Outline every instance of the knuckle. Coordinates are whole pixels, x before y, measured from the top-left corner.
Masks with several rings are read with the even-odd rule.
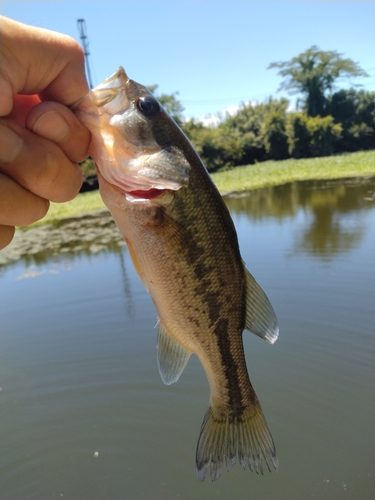
[[[56,203],[69,201],[75,197],[78,193],[82,184],[82,175],[78,166],[71,162],[61,151],[61,154],[57,155],[49,153],[46,158],[46,170],[43,175],[43,180],[41,181],[44,185],[47,196],[45,197]]]

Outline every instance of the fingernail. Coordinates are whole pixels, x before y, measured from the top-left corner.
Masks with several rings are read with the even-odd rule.
[[[21,138],[11,129],[7,125],[0,124],[0,162],[5,163],[10,163],[14,161],[20,154],[23,146],[23,142]]]
[[[64,118],[56,111],[47,111],[37,120],[33,127],[33,132],[41,136],[54,142],[58,142],[64,139],[69,133],[70,129],[68,124]]]

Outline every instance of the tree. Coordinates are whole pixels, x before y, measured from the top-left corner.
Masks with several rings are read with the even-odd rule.
[[[203,123],[191,120],[184,123],[182,128],[193,144],[209,171],[228,169],[239,165],[250,164],[271,158],[276,159],[283,159],[289,156],[288,148],[287,119],[288,100],[284,98],[276,100],[271,97],[264,103],[243,103],[235,115],[228,115],[216,126],[207,127]]]
[[[309,116],[323,116],[328,115],[326,111],[328,95],[332,90],[336,81],[341,78],[368,76],[353,60],[344,58],[336,51],[321,51],[317,46],[313,46],[309,49],[288,61],[271,63],[268,68],[280,68],[279,74],[286,79],[280,84],[279,91],[284,89],[292,93],[301,93],[305,98],[305,110]]]
[[[235,134],[224,134],[222,130],[218,127],[207,127],[202,123],[191,119],[183,124],[183,130],[191,141],[209,172],[213,172],[219,170],[229,169],[241,162],[242,154],[242,143],[239,137]]]
[[[289,158],[288,143],[287,122],[287,110],[290,102],[284,98],[278,101],[276,101],[270,98],[267,104],[267,108],[263,123],[263,138],[266,151],[268,158],[279,160]]]
[[[322,156],[326,156],[331,155],[334,151],[335,145],[342,131],[342,125],[334,122],[333,116],[319,117],[321,116],[310,117],[303,113],[294,113],[289,116],[289,121],[288,125],[289,131],[289,140],[290,150],[293,157],[298,158]]]
[[[375,145],[375,92],[367,92],[369,91],[351,89],[347,90],[342,89],[330,96],[328,106],[329,114],[332,115],[336,123],[341,123],[343,130],[340,139],[335,148],[337,152],[350,151],[355,151],[363,149],[374,149]]]
[[[235,115],[229,117],[218,126],[224,136],[229,137],[234,135],[239,138],[242,148],[242,154],[238,161],[237,159],[234,165],[245,164],[249,164],[260,161],[264,161],[268,158],[280,159],[288,157],[288,143],[286,131],[286,112],[290,102],[284,98],[276,100],[271,97],[264,103],[247,104],[243,104]]]
[[[263,132],[264,110],[264,105],[260,104],[242,104],[240,108],[235,115],[227,117],[223,122],[219,124],[218,128],[224,137],[236,137],[241,145],[241,156],[236,164],[250,164],[256,161],[262,161],[266,159],[266,155],[262,132]]]

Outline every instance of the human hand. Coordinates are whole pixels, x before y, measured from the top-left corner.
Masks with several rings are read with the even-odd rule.
[[[25,25],[0,16],[0,33],[1,37],[0,52],[0,249],[10,243],[16,226],[26,225],[42,218],[48,211],[49,201],[64,202],[74,198],[82,185],[82,175],[77,162],[82,161],[86,158],[91,135],[68,107],[82,98],[89,90],[85,77],[83,52],[79,44],[69,37],[53,32]]]

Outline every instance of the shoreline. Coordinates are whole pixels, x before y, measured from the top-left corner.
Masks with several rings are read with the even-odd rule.
[[[22,258],[28,266],[32,266],[46,258],[52,258],[63,254],[73,256],[82,252],[93,255],[105,250],[120,251],[125,243],[108,209],[104,206],[77,214],[53,219],[45,223],[17,229],[12,242],[0,252],[0,271],[14,264]],[[338,184],[350,186],[368,182],[370,178],[375,178],[375,174],[363,176],[348,177],[336,179],[312,179],[294,182],[312,183],[313,189],[323,183],[326,190]],[[248,190],[234,191],[223,194],[224,199],[247,197],[252,192],[260,191],[266,189],[276,189],[290,183],[286,183],[267,187]]]
[[[212,173],[211,177],[223,197],[231,195],[237,196],[258,189],[280,186],[294,182],[313,181],[324,181],[329,180],[342,181],[346,179],[367,178],[375,176],[375,150],[371,150],[324,157],[301,159],[290,159],[278,161],[270,161],[244,166],[239,166],[228,171]],[[63,204],[51,203],[49,211],[42,220],[21,229],[23,231],[33,227],[49,224],[68,217],[75,217],[82,214],[105,208],[98,191],[89,191],[80,194],[71,201]]]
[[[249,193],[255,191],[285,186],[289,184],[298,183],[325,183],[330,186],[336,184],[341,183],[345,185],[354,185],[366,182],[371,179],[375,177],[375,171],[373,174],[334,178],[329,177],[325,178],[316,178],[298,179],[283,183],[277,184],[273,184],[265,186],[248,189],[238,190],[229,191],[220,193],[223,198],[238,197],[245,196]]]
[[[370,150],[326,157],[321,157],[301,159],[290,159],[279,161],[269,161],[241,167],[236,167],[230,171],[211,174],[213,179],[221,194],[231,192],[240,192],[257,189],[288,184],[292,182],[311,181],[338,180],[361,177],[370,177],[375,176],[375,150]]]

